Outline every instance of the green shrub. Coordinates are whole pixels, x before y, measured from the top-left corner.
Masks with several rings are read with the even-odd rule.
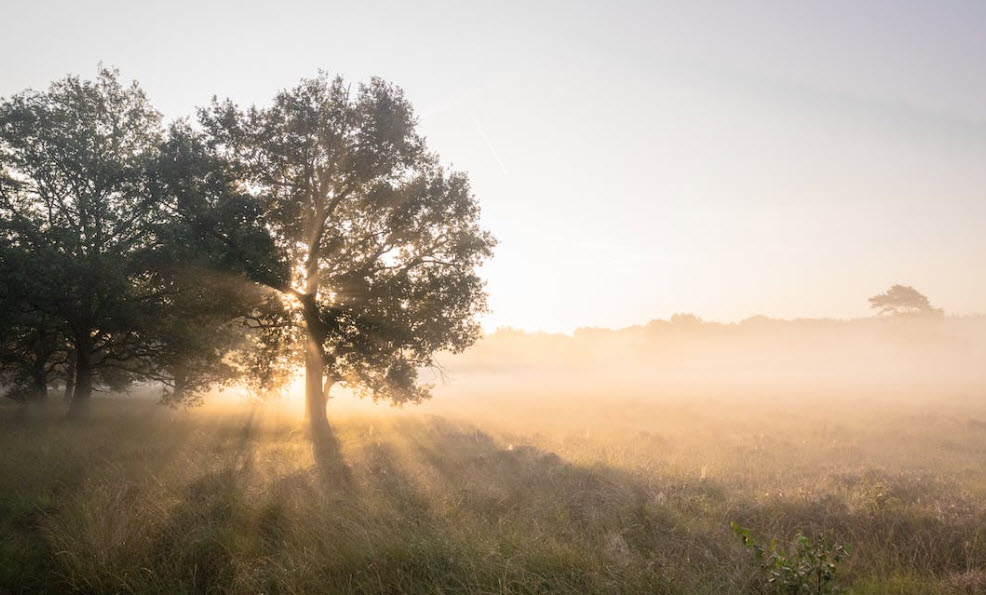
[[[778,546],[776,539],[772,539],[769,545],[758,544],[750,535],[750,531],[734,522],[731,526],[744,545],[754,551],[757,562],[765,577],[770,590],[775,593],[787,595],[835,595],[842,592],[835,581],[835,575],[838,564],[849,554],[847,546],[837,543],[829,536],[819,535],[812,539],[799,533],[795,539],[795,548],[793,552],[786,552]]]

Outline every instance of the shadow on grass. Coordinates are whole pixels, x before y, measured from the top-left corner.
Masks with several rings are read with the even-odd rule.
[[[198,593],[213,592],[225,585],[229,585],[235,576],[234,551],[230,546],[236,533],[237,511],[246,495],[243,490],[249,484],[253,470],[255,423],[256,409],[251,409],[241,427],[229,426],[223,430],[230,433],[229,449],[219,454],[225,459],[220,468],[200,476],[186,486],[177,503],[151,540],[151,564],[149,568],[154,575],[168,578],[170,584],[181,591]]]
[[[338,489],[345,490],[351,489],[352,476],[349,466],[344,458],[339,441],[330,423],[316,426],[309,429],[312,442],[312,449],[315,465],[323,481],[329,484],[335,485]]]
[[[704,479],[635,473],[603,465],[579,465],[532,446],[507,444],[472,426],[439,418],[400,418],[348,421],[308,443],[295,426],[269,427],[250,417],[156,421],[157,427],[107,419],[88,427],[5,425],[0,523],[0,592],[61,591],[191,593],[224,592],[365,593],[626,593],[751,592],[754,564],[729,530],[729,520],[751,527],[758,537],[788,539],[797,531],[832,530],[855,547],[845,577],[888,576],[907,569],[930,576],[967,572],[983,563],[986,540],[979,538],[983,510],[944,508],[937,518],[921,512],[927,501],[948,492],[924,479],[892,476],[828,477],[823,498],[755,499],[731,486]],[[67,547],[72,546],[72,565],[53,553]],[[122,522],[104,523],[111,514]],[[163,439],[168,448],[151,448]],[[180,472],[162,471],[184,465]]]
[[[303,570],[281,578],[294,590],[308,592],[570,592],[674,592],[664,571],[680,551],[682,542],[667,538],[676,532],[674,515],[661,508],[650,485],[639,476],[604,466],[582,467],[530,446],[505,446],[486,433],[437,418],[404,420],[362,429],[357,437],[349,427],[340,452],[346,461],[348,482],[344,490],[321,491],[321,499],[287,505],[309,521],[304,529],[332,537],[331,543],[321,543],[320,555],[302,565]],[[291,485],[275,488],[279,494],[313,494],[319,490],[300,476],[284,478]]]

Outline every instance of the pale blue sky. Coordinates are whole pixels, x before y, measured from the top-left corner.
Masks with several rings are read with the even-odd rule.
[[[585,325],[622,326],[686,310],[714,320],[738,320],[752,315],[849,317],[868,314],[866,298],[896,282],[912,284],[951,313],[986,312],[986,2],[613,2],[600,3],[326,2],[5,2],[0,40],[0,96],[46,83],[69,72],[92,75],[99,60],[140,81],[166,117],[187,115],[215,94],[258,103],[320,68],[357,80],[378,74],[403,86],[420,113],[422,129],[443,159],[470,173],[488,225],[502,241],[495,259],[486,269],[494,312],[486,324],[562,331]]]

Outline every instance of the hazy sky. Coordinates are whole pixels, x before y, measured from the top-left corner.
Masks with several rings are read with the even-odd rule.
[[[39,86],[70,72],[92,76],[99,60],[142,82],[157,107],[169,117],[186,116],[216,93],[246,103],[267,101],[274,92],[321,68],[356,80],[377,74],[402,86],[418,109],[422,129],[441,158],[470,173],[487,223],[502,242],[487,271],[493,312],[486,324],[564,331],[580,326],[623,326],[683,311],[726,322],[754,315],[854,317],[867,314],[867,297],[897,282],[913,285],[951,313],[986,312],[986,2],[907,2],[540,2],[259,2],[3,1],[0,41],[0,96]]]

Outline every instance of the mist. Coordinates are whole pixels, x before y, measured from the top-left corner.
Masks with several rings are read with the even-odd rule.
[[[503,395],[538,394],[632,395],[651,399],[695,397],[800,399],[804,397],[849,398],[876,397],[885,399],[918,398],[943,400],[953,398],[980,398],[986,389],[986,318],[934,316],[875,317],[851,320],[812,319],[780,320],[761,316],[730,324],[703,321],[694,315],[684,314],[621,329],[582,328],[569,335],[502,329],[486,336],[465,354],[443,357],[442,362],[448,381],[442,392],[448,395],[477,391]]]
[[[986,284],[977,255],[986,254],[986,45],[986,10],[974,0],[947,4],[723,2],[340,3],[291,0],[263,5],[36,1],[5,4],[0,75],[0,593],[455,595],[983,595],[986,591]]]

